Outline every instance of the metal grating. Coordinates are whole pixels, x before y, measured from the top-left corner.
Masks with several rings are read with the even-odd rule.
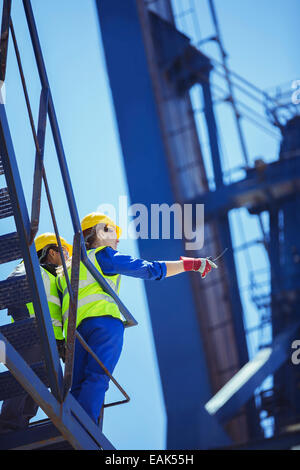
[[[0,373],[0,400],[5,400],[13,397],[22,395],[26,393],[20,384],[13,376],[9,371]],[[32,366],[32,369],[43,382],[47,387],[49,386],[46,369],[44,363],[40,362]]]
[[[0,327],[0,332],[5,336],[8,341],[18,352],[23,350],[28,349],[35,345],[40,343],[40,340],[37,327],[36,320],[35,318],[31,318],[24,320],[15,322]]]
[[[0,155],[0,175],[4,174],[4,170],[2,161],[2,157]]]
[[[4,218],[9,217],[13,215],[13,211],[8,190],[7,188],[1,188],[0,191],[0,218]]]
[[[0,264],[1,264],[14,260],[22,258],[22,254],[20,246],[18,234],[16,232],[8,234],[7,234],[0,237]]]
[[[31,302],[31,294],[28,282],[26,276],[21,276],[16,278],[11,278],[0,282],[0,310],[26,303]]]

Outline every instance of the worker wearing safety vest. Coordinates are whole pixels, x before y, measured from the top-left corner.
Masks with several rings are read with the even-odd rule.
[[[64,354],[64,338],[62,328],[62,322],[61,303],[55,282],[57,265],[61,265],[61,258],[55,234],[51,233],[45,233],[35,238],[35,245],[40,264],[42,277],[55,336],[60,356],[62,359]],[[29,420],[37,414],[38,406],[27,392],[21,396],[14,397],[3,402],[0,417],[0,432],[3,433],[12,430],[25,429],[29,424]],[[30,363],[35,363],[40,362],[42,354],[40,345],[35,345],[23,355],[25,360]],[[26,275],[25,268],[23,260],[14,270],[8,278]],[[60,238],[65,260],[72,254],[72,246],[67,243],[61,236]],[[22,316],[34,316],[34,309],[32,303],[27,303],[22,309]],[[12,321],[17,320],[20,315],[20,308],[9,311],[12,316]]]
[[[199,271],[204,278],[212,267],[217,267],[212,261],[202,258],[195,259],[183,257],[178,261],[156,261],[150,262],[120,253],[117,248],[122,230],[109,217],[100,213],[93,213],[88,215],[82,220],[81,225],[86,246],[88,257],[116,293],[119,294],[121,275],[131,276],[147,280],[160,280],[187,271]],[[118,306],[112,297],[104,291],[100,285],[81,262],[80,266],[77,314],[77,330],[108,370],[112,374],[120,356],[123,343],[124,324]],[[104,397],[109,385],[109,378],[95,360],[82,346],[76,338],[74,362],[73,379],[71,392],[74,396],[95,422],[97,422],[104,402]],[[63,272],[60,268],[56,281],[63,297],[62,310],[64,334],[67,335],[68,315],[70,300],[66,282]]]

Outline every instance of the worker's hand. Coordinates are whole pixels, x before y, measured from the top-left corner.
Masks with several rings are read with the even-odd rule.
[[[217,268],[217,265],[211,260],[207,258],[190,258],[181,256],[179,260],[183,260],[183,264],[185,272],[186,271],[197,271],[201,273],[201,278],[205,278],[208,272],[210,272],[212,268]]]

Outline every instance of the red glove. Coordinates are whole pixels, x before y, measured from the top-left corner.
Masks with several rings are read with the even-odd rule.
[[[180,260],[183,260],[183,266],[185,271],[197,271],[201,273],[201,278],[205,278],[208,272],[210,272],[212,267],[217,268],[217,266],[214,262],[207,258],[190,258],[182,256],[181,255]]]

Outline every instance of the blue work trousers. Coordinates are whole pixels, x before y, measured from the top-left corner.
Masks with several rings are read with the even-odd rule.
[[[76,338],[75,347],[73,377],[73,381],[71,391],[72,394],[86,411],[93,420],[97,423],[104,401],[104,397],[109,385],[109,378],[99,364],[83,347]],[[123,344],[124,328],[122,321],[111,316],[100,316],[98,317],[90,317],[83,320],[77,329],[80,334],[93,351],[108,370],[112,374],[120,356]]]

